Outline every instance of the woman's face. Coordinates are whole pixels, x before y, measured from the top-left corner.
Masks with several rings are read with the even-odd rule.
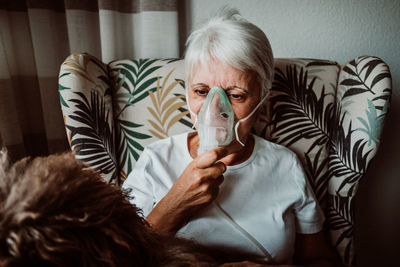
[[[208,92],[212,87],[217,86],[222,87],[229,98],[232,107],[237,119],[242,119],[249,115],[257,105],[261,99],[261,92],[259,84],[256,81],[255,75],[248,72],[244,72],[230,66],[224,64],[219,61],[214,60],[206,67],[199,65],[194,72],[189,82],[188,93],[190,107],[194,113],[198,114],[206,97]],[[248,135],[257,117],[257,112],[254,115],[240,124],[238,131],[239,137],[242,142],[246,141]],[[192,120],[194,123],[194,119],[192,115]]]

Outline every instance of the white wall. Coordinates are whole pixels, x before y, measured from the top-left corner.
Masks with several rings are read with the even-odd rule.
[[[381,57],[391,68],[396,84],[400,84],[400,1],[394,0],[278,0],[191,0],[188,8],[190,13],[187,22],[189,30],[195,28],[212,15],[217,9],[226,4],[238,9],[244,17],[261,28],[269,38],[275,57],[308,57],[334,60],[342,64],[360,55],[371,55]],[[395,90],[394,93],[400,96],[400,92]]]
[[[264,31],[270,40],[275,57],[304,57],[334,60],[341,64],[363,55],[379,56],[390,66],[393,79],[393,98],[388,120],[386,122],[381,148],[369,170],[369,174],[361,184],[357,202],[356,219],[357,248],[359,266],[395,266],[398,261],[398,252],[400,235],[400,152],[400,98],[400,1],[393,0],[268,0],[192,0],[186,2],[186,14],[185,18],[188,32],[210,17],[217,9],[226,4],[238,9],[244,17],[258,26]]]

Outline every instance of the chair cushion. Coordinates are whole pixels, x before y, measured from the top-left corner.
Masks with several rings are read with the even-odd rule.
[[[123,60],[115,61],[109,64],[110,70],[110,76],[113,81],[114,87],[114,115],[115,127],[117,138],[116,148],[119,156],[119,162],[123,177],[130,173],[135,163],[139,157],[145,146],[157,140],[176,134],[191,130],[192,125],[189,113],[186,106],[183,61],[171,59],[160,60],[152,59],[140,59],[138,60]]]

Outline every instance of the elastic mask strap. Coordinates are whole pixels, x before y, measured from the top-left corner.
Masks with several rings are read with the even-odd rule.
[[[238,120],[235,126],[235,133],[236,139],[242,146],[246,146],[240,140],[238,134],[238,128],[241,122],[245,121],[246,120],[252,116],[258,109],[263,103],[267,98],[269,95],[269,91],[258,104],[249,115],[248,114],[245,118]]]
[[[195,118],[194,125],[193,123],[192,129],[195,129],[195,126],[198,120],[197,114],[192,111],[189,104],[188,92],[186,91],[189,89],[186,89],[185,92],[186,96],[186,100],[189,112],[191,112],[189,113],[195,117]]]

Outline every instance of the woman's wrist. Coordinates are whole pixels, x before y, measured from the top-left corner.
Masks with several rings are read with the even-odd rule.
[[[168,203],[167,196],[161,200],[154,208],[146,218],[147,222],[149,223],[152,228],[164,232],[175,233],[183,226],[184,222],[183,217],[177,209],[171,207]]]

